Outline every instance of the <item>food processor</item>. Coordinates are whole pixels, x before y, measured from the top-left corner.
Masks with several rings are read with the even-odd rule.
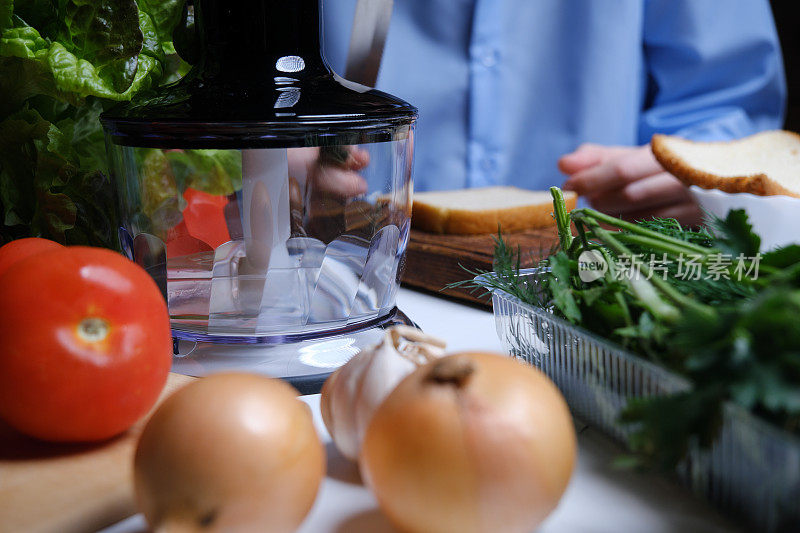
[[[101,116],[121,212],[120,242],[124,252],[153,276],[168,304],[175,349],[173,370],[192,375],[242,368],[284,378],[304,392],[317,391],[326,377],[363,346],[377,341],[382,327],[409,320],[394,306],[410,225],[415,108],[401,99],[343,79],[332,72],[321,52],[321,0],[230,2],[222,0],[194,0],[195,43],[180,51],[194,66],[179,82],[145,93],[133,101],[113,107]]]

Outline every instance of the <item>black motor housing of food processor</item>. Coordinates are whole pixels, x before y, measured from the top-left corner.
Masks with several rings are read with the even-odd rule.
[[[345,80],[334,73],[325,60],[321,45],[321,0],[251,0],[247,1],[195,0],[196,62],[190,72],[175,84],[143,92],[134,101],[116,106],[102,115],[101,119],[114,144],[168,148],[263,148],[355,144],[388,140],[387,128],[413,123],[417,115],[417,109],[399,98]]]

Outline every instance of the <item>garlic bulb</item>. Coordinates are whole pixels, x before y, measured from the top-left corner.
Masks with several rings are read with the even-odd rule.
[[[406,326],[395,326],[387,330],[381,343],[360,352],[328,378],[322,389],[321,406],[323,420],[336,446],[343,455],[352,460],[357,460],[366,428],[374,412],[383,400],[401,380],[420,366],[443,355],[445,343],[414,328]]]

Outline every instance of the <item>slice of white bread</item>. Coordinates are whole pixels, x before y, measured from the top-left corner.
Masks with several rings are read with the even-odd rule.
[[[479,234],[496,233],[499,227],[504,232],[512,232],[526,229],[546,227],[554,224],[552,198],[549,192],[529,190],[508,186],[491,187],[415,193],[413,201],[412,226],[423,231],[448,234]],[[575,207],[577,196],[574,192],[565,191],[564,196],[569,210]]]
[[[664,168],[688,185],[696,185],[708,189],[718,189],[731,193],[745,192],[760,195],[784,195],[800,197],[800,135],[789,131],[776,130],[763,132],[737,140],[726,142],[696,142],[674,136],[654,135],[651,144],[654,155]]]

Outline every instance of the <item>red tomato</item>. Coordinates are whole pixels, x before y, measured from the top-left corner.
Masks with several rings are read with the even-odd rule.
[[[181,220],[178,224],[168,230],[166,236],[165,242],[167,251],[167,257],[172,259],[207,251],[215,250],[209,246],[204,242],[197,239],[190,234],[188,229],[184,220]]]
[[[55,242],[47,239],[37,238],[24,238],[12,241],[0,247],[0,275],[8,269],[14,263],[37,253],[64,248],[61,244]]]
[[[166,381],[171,362],[172,341],[166,304],[154,281],[138,266],[117,253],[99,248],[69,247],[32,256],[13,265],[0,279],[0,416],[22,433],[50,441],[93,441],[105,439],[123,432],[148,411],[155,402]]]
[[[183,219],[167,232],[166,240],[167,256],[171,258],[184,256],[206,251],[213,250],[231,239],[225,215],[225,208],[229,203],[228,197],[208,194],[188,187],[182,195],[186,201],[186,208],[182,211]]]
[[[229,203],[228,197],[208,194],[188,187],[183,194],[188,206],[183,210],[183,216],[189,234],[206,243],[213,249],[231,240],[224,213],[224,208]]]

